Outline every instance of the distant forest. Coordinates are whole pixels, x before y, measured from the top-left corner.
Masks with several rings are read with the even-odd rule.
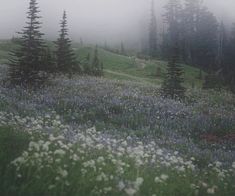
[[[149,31],[149,42],[143,44],[141,55],[144,54],[153,58],[169,59],[172,55],[175,45],[178,49],[178,60],[183,63],[191,65],[200,68],[208,73],[207,79],[211,86],[225,85],[234,91],[235,89],[235,25],[234,23],[232,29],[226,29],[223,21],[217,21],[216,17],[204,6],[201,0],[184,0],[183,3],[179,0],[168,0],[168,2],[165,6],[165,13],[163,17],[167,27],[160,33],[157,27],[158,25],[155,10],[154,0],[152,0],[151,17]]]

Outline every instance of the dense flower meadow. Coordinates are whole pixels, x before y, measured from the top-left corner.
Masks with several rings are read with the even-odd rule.
[[[6,181],[4,186],[15,184],[20,187],[20,195],[32,195],[36,192],[42,195],[168,195],[233,195],[235,191],[235,150],[234,146],[235,116],[235,103],[233,94],[225,92],[221,93],[193,91],[188,92],[188,98],[183,102],[165,99],[160,97],[157,88],[137,83],[114,81],[85,77],[70,80],[65,78],[55,79],[50,86],[36,91],[18,88],[10,89],[1,85],[0,90],[0,126],[9,127],[23,131],[30,136],[30,141],[26,150],[9,164],[9,171],[15,175],[14,182]],[[13,193],[14,189],[9,189],[8,194]]]

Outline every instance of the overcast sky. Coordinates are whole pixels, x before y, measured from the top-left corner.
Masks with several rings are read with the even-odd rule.
[[[38,0],[38,1],[40,7],[43,25],[43,31],[49,39],[53,39],[57,36],[58,28],[58,22],[60,21],[64,8],[68,13],[68,17],[70,36],[75,40],[79,40],[81,36],[86,41],[101,42],[107,40],[119,41],[134,40],[140,37],[142,32],[147,28],[151,0]],[[29,0],[0,0],[0,38],[11,38],[17,31],[21,30],[24,25]],[[210,10],[214,12],[219,19],[222,17],[226,19],[230,23],[235,22],[235,0],[204,0],[204,4],[208,6]],[[155,0],[157,16],[159,21],[162,14],[162,8],[167,0]]]

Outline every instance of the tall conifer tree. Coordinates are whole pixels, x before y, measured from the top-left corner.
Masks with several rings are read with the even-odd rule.
[[[172,58],[175,52],[174,49],[177,44],[178,59],[179,57],[180,59],[180,54],[181,48],[179,44],[180,42],[181,35],[181,31],[182,29],[180,28],[182,23],[182,17],[181,19],[182,13],[182,7],[180,1],[181,0],[168,0],[168,2],[165,7],[166,12],[165,13],[164,18],[168,26],[167,33],[167,39],[166,37],[167,42],[165,43],[167,48],[168,58]]]
[[[217,61],[217,65],[220,70],[223,66],[225,59],[225,55],[227,44],[227,39],[225,27],[223,23],[222,21],[219,27],[218,34],[218,44]]]
[[[46,75],[44,74],[45,68],[43,64],[44,44],[42,37],[43,34],[40,32],[41,24],[39,20],[41,18],[38,14],[39,12],[36,0],[30,0],[30,4],[28,9],[27,16],[28,21],[25,23],[27,24],[21,32],[19,32],[20,37],[19,39],[18,46],[16,50],[12,51],[11,56],[9,60],[9,77],[12,84],[17,85],[38,85],[46,81]]]
[[[162,91],[163,95],[172,99],[179,99],[184,98],[185,94],[185,89],[182,84],[184,81],[183,74],[183,70],[181,66],[178,62],[180,58],[180,54],[181,48],[179,47],[179,43],[181,43],[181,28],[180,30],[181,22],[181,13],[182,13],[180,1],[178,0],[169,0],[167,5],[165,6],[166,10],[165,19],[168,24],[168,38],[169,42],[168,47],[169,60],[167,67],[167,72],[164,79],[162,86]]]
[[[185,89],[182,85],[183,81],[184,83],[184,79],[182,76],[184,72],[180,64],[177,64],[179,56],[178,58],[178,56],[179,50],[177,45],[175,45],[175,46],[172,50],[172,55],[169,60],[167,68],[167,72],[162,85],[162,93],[163,95],[172,99],[180,99],[184,98],[185,94]]]
[[[183,30],[184,42],[184,46],[183,44],[184,50],[184,54],[183,54],[185,62],[186,62],[192,65],[195,65],[196,61],[195,59],[196,57],[196,47],[195,45],[197,41],[197,34],[199,26],[199,16],[202,5],[200,4],[202,4],[201,0],[185,0],[185,8],[184,8],[182,16],[183,16],[183,25],[184,32]]]
[[[75,61],[75,56],[72,50],[71,45],[71,41],[68,37],[67,18],[66,11],[64,11],[63,16],[63,17],[60,24],[61,28],[59,32],[60,32],[59,37],[55,43],[56,45],[56,58],[57,70],[59,73],[68,74],[69,74],[70,77],[75,67],[76,62]]]
[[[123,42],[121,42],[121,53],[122,55],[126,55],[126,53]]]
[[[158,51],[157,44],[157,22],[155,12],[154,4],[154,0],[152,0],[151,11],[150,25],[149,32],[149,55],[152,57],[156,57],[158,52],[157,49]]]
[[[102,76],[103,74],[103,65],[100,61],[98,55],[98,48],[97,44],[95,48],[94,55],[92,65],[92,72],[94,76]]]
[[[225,60],[224,61],[222,68],[221,74],[226,85],[228,85],[233,92],[235,92],[235,24],[233,24],[232,31],[225,48],[224,57]]]

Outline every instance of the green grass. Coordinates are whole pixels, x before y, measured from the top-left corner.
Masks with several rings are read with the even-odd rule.
[[[29,141],[29,135],[24,133],[25,132],[17,131],[10,127],[0,127],[0,171],[1,177],[2,179],[4,175],[9,163],[15,158],[21,155],[22,152],[27,149]]]
[[[167,62],[158,60],[150,60],[148,61],[132,57],[125,56],[112,53],[103,49],[99,49],[99,53],[100,59],[103,62],[105,71],[105,77],[112,79],[127,80],[149,83],[158,85],[161,84],[165,74],[167,66]],[[186,65],[182,65],[185,73],[184,75],[185,81],[185,85],[188,87],[194,86],[201,87],[203,81],[198,78],[200,70],[196,68]],[[90,47],[83,47],[76,50],[77,55],[79,55],[80,60],[83,61],[89,52],[92,56],[94,48]],[[161,72],[157,77],[157,68],[160,68]]]
[[[99,51],[99,56],[104,65],[105,73],[105,77],[110,79],[127,80],[138,82],[157,85],[161,84],[165,74],[167,65],[167,62],[158,60],[150,60],[148,61],[132,57],[125,56],[116,54],[113,53],[100,48]],[[203,81],[200,79],[198,79],[199,73],[199,69],[186,65],[182,65],[185,73],[184,75],[185,81],[185,86],[188,87],[196,86],[197,87],[201,87]],[[9,53],[15,46],[11,41],[6,40],[2,40],[0,43],[0,63],[4,64],[7,63],[7,60]],[[90,54],[91,58],[94,50],[93,46],[80,47],[76,43],[72,46],[77,56],[77,57],[82,63],[88,54]],[[161,73],[157,77],[156,73],[159,67]],[[52,42],[48,42],[48,47],[53,48]]]

